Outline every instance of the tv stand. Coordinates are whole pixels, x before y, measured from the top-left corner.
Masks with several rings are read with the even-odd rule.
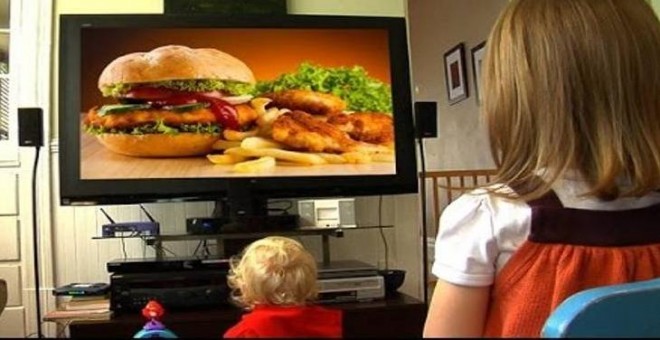
[[[342,310],[343,318],[343,337],[348,338],[364,337],[373,338],[389,338],[393,337],[410,338],[421,338],[426,314],[426,305],[421,301],[413,297],[401,293],[397,293],[382,300],[367,302],[354,302],[330,304],[324,306]],[[183,311],[168,311],[163,321],[168,328],[181,338],[210,338],[217,339],[230,327],[239,321],[243,313],[239,308],[229,307],[223,308]],[[138,313],[132,313],[113,317],[107,320],[72,320],[67,322],[71,338],[131,338],[144,324],[144,318]]]
[[[149,237],[142,237],[155,247],[157,258],[164,258],[165,254],[163,246],[164,242],[193,240],[216,239],[218,243],[217,256],[222,257],[231,256],[231,250],[224,248],[224,240],[252,240],[274,235],[283,236],[322,236],[322,260],[324,264],[330,264],[330,250],[329,237],[343,237],[345,231],[352,231],[383,228],[393,228],[392,224],[384,226],[362,226],[347,228],[301,228],[293,230],[289,230],[250,232],[237,232],[217,234],[208,234],[192,235],[188,234],[172,235],[157,235]]]

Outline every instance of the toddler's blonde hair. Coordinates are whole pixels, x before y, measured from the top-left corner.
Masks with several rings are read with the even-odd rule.
[[[271,236],[256,241],[247,246],[239,257],[232,258],[230,271],[228,275],[228,284],[232,291],[232,299],[238,304],[251,310],[255,305],[263,304],[278,305],[304,305],[316,299],[318,293],[316,280],[317,276],[317,268],[315,259],[300,243],[290,238],[275,236]]]

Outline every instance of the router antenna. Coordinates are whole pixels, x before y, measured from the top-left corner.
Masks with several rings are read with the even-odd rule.
[[[139,206],[144,212],[150,221],[156,223],[156,221],[148,211],[144,208],[142,204],[139,204]]]
[[[100,210],[110,222],[110,223],[114,224],[116,223],[103,208],[100,208]]]

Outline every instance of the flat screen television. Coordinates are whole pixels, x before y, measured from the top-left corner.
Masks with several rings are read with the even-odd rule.
[[[59,99],[60,194],[61,205],[122,204],[179,200],[242,200],[258,206],[266,198],[373,195],[417,192],[416,167],[406,26],[404,18],[286,15],[280,16],[160,15],[61,15],[60,20]],[[197,142],[193,137],[181,150],[171,142],[176,136],[202,134],[212,134],[216,139],[194,150]],[[195,65],[175,61],[192,52]],[[153,138],[163,142],[157,146],[145,142]],[[168,67],[157,66],[163,62],[170,62]]]

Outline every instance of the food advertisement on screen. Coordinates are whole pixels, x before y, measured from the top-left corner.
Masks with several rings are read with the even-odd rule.
[[[395,174],[395,141],[387,31],[375,29],[130,29],[96,29],[83,31],[80,133],[81,179],[189,178],[388,175]]]

